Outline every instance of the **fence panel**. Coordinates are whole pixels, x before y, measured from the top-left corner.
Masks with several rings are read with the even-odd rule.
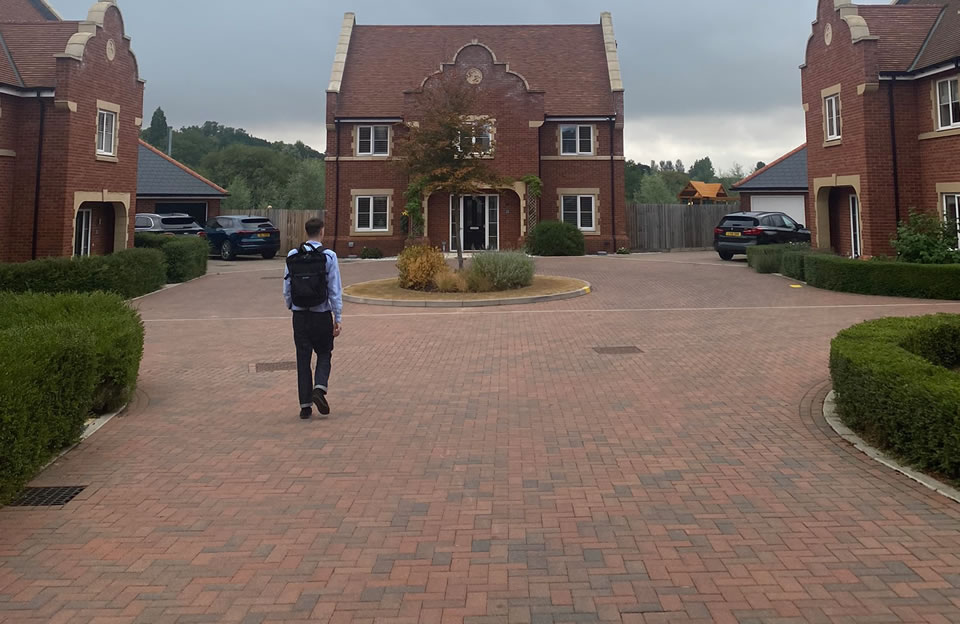
[[[680,204],[668,205],[634,204],[628,206],[627,220],[631,245],[634,250],[643,251],[660,251],[710,248],[713,243],[714,229],[723,216],[739,210],[739,203],[732,202],[721,204],[693,205]]]
[[[312,218],[325,216],[322,211],[307,211],[276,209],[266,209],[257,213],[257,216],[268,218],[280,231],[281,249],[283,253],[301,244],[306,238],[305,231],[306,222]]]

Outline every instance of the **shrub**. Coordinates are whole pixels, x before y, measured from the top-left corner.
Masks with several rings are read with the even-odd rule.
[[[759,245],[747,248],[747,257],[748,265],[757,272],[763,274],[780,272],[782,255],[788,247],[787,245]]]
[[[804,258],[805,281],[812,286],[829,290],[875,295],[952,300],[960,299],[960,265],[929,265],[900,262],[869,262],[828,255],[810,254]]]
[[[465,279],[468,291],[474,293],[482,293],[491,292],[495,290],[493,283],[488,276],[479,272],[469,271],[466,274]]]
[[[52,258],[17,264],[0,264],[0,291],[49,293],[84,292],[102,291],[115,293],[127,298],[138,297],[160,289],[166,282],[166,266],[162,252],[151,249],[129,249],[105,256],[95,256],[79,258]]]
[[[535,226],[528,234],[526,242],[527,250],[531,255],[540,256],[585,256],[585,241],[583,233],[573,225],[557,221],[543,221]]]
[[[888,450],[921,469],[939,473],[953,479],[960,479],[960,376],[950,369],[960,364],[960,315],[938,315],[918,318],[889,318],[865,323],[841,332],[832,343],[830,363],[839,414],[845,423],[872,443]]]
[[[424,245],[415,245],[406,248],[398,257],[397,267],[399,272],[399,281],[402,288],[417,290],[428,290],[433,287],[436,276],[449,268],[441,251],[437,248]]]
[[[463,275],[448,270],[440,273],[434,278],[434,287],[437,292],[446,293],[460,293],[467,292],[468,288],[467,283]]]
[[[360,257],[362,259],[382,259],[384,256],[383,252],[378,248],[372,248],[364,247],[361,252]]]
[[[119,296],[101,293],[56,295],[2,293],[0,297],[0,503],[9,500],[32,475],[56,453],[79,437],[91,412],[102,413],[119,408],[129,397],[136,381],[143,347],[143,330],[138,315]]]
[[[488,279],[493,290],[500,291],[516,289],[532,285],[535,271],[535,262],[522,252],[487,252],[475,255],[470,268],[470,273],[475,273]]]
[[[891,242],[897,253],[898,259],[904,262],[924,264],[949,264],[960,263],[960,253],[955,248],[957,244],[957,224],[944,222],[935,216],[919,213],[912,213],[908,222],[899,224],[896,238]]]
[[[166,263],[167,283],[179,283],[191,280],[206,274],[210,250],[208,241],[204,238],[189,236],[167,236],[144,233],[137,233],[135,237],[135,247],[140,248],[159,249],[164,255]]]
[[[619,255],[629,255],[631,254],[631,250],[625,247],[622,247],[618,248],[616,253]]]

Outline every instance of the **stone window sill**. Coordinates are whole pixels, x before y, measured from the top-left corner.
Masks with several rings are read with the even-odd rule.
[[[96,160],[102,162],[118,163],[119,161],[117,157],[108,155],[100,154],[96,154]]]

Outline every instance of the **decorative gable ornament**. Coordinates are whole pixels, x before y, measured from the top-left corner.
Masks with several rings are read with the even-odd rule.
[[[483,80],[484,76],[481,70],[477,68],[472,68],[467,71],[466,78],[468,83],[474,85],[480,84]]]
[[[832,24],[827,23],[825,30],[825,42],[828,47],[832,44],[833,37],[833,33]]]

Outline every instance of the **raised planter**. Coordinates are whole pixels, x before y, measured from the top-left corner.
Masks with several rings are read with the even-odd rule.
[[[568,299],[584,296],[590,293],[591,285],[584,281],[571,278],[548,276],[536,276],[531,286],[510,291],[481,293],[434,293],[409,290],[401,288],[396,278],[361,283],[344,288],[344,301],[360,304],[398,307],[447,308],[482,307],[529,304]]]

